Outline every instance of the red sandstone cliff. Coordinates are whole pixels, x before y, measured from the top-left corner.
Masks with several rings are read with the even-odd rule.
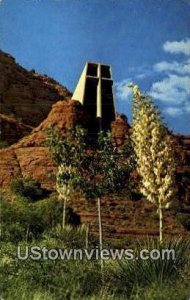
[[[14,118],[13,117],[2,114],[0,114],[0,122],[1,134],[1,138],[2,144],[3,142],[5,146],[10,145],[15,143],[22,138],[22,137],[27,135],[32,131],[33,127],[29,125],[24,124],[23,122]]]
[[[60,99],[64,100],[69,98],[71,94],[67,89],[54,80],[45,75],[38,74],[33,71],[30,72],[25,69],[16,63],[15,59],[9,55],[0,50],[0,97],[1,107],[0,111],[1,115],[1,123],[2,131],[1,140],[5,141],[9,145],[17,141],[31,131],[33,126],[34,128],[41,123],[47,116],[51,108],[53,103],[56,103]]]
[[[50,125],[55,125],[63,132],[69,127],[83,124],[84,120],[82,105],[78,102],[71,100],[64,101],[59,101],[55,104],[53,106],[47,118],[36,128],[28,135],[23,138],[17,143],[8,148],[0,150],[0,167],[1,171],[0,184],[4,189],[7,189],[11,181],[15,178],[33,177],[42,183],[42,186],[48,189],[54,189],[55,181],[55,167],[48,152],[48,150],[45,146],[46,135],[45,130]]]

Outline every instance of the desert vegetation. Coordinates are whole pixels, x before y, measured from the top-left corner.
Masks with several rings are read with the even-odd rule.
[[[96,237],[89,235],[88,246],[86,244],[86,234],[87,230],[86,226],[73,224],[72,211],[66,210],[66,225],[64,229],[62,227],[62,207],[61,202],[52,196],[48,199],[39,200],[29,204],[27,199],[17,195],[15,202],[11,204],[2,199],[1,207],[3,212],[1,218],[2,231],[1,238],[1,292],[1,296],[5,299],[104,299],[177,299],[186,300],[189,296],[189,251],[190,241],[181,239],[165,240],[162,244],[156,239],[147,239],[139,241],[131,241],[127,240],[120,242],[104,239],[104,249],[117,248],[126,248],[128,244],[137,253],[142,249],[159,249],[166,248],[175,250],[176,256],[176,260],[149,260],[113,260],[111,259],[104,261],[104,267],[102,271],[100,260],[91,259],[91,260],[84,259],[56,260],[45,259],[35,260],[29,258],[25,260],[18,259],[18,248],[19,246],[23,257],[26,251],[26,247],[36,247],[54,249],[79,249],[88,247],[89,250],[96,247],[100,243]],[[104,272],[104,279],[102,282],[102,272]],[[28,225],[30,225],[30,230],[28,235]]]

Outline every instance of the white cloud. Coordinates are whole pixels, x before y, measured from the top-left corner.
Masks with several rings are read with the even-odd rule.
[[[187,76],[169,75],[170,76],[165,78],[161,81],[159,81],[152,84],[151,90],[150,92],[151,96],[162,101],[166,103],[171,103],[180,104],[187,101],[188,95],[190,92],[190,78]]]
[[[116,97],[119,99],[123,100],[127,100],[131,98],[132,92],[130,88],[127,86],[131,83],[131,79],[130,78],[126,78],[128,79],[125,79],[119,82],[116,82],[115,85]]]
[[[156,63],[153,67],[154,70],[158,72],[164,72],[168,75],[161,80],[153,83],[150,91],[150,95],[154,98],[162,102],[165,106],[164,112],[171,116],[179,116],[190,112],[190,76],[189,78],[190,70],[190,38],[185,39],[180,41],[168,41],[163,44],[163,49],[167,52],[174,54],[182,54],[186,55],[186,59],[182,61],[172,61],[174,62],[163,61]]]
[[[135,78],[139,79],[143,79],[152,75],[152,70],[153,72],[152,68],[149,67],[151,66],[143,65],[139,65],[141,66],[130,67],[128,70],[132,77]]]
[[[168,52],[172,54],[176,53],[177,54],[182,53],[186,55],[187,56],[185,60],[181,61],[180,62],[176,61],[171,62],[163,61],[156,63],[153,67],[154,70],[158,72],[165,72],[169,74],[172,72],[183,75],[190,74],[190,39],[186,38],[185,40],[177,41],[168,41],[163,44],[163,49],[167,52]]]
[[[190,55],[190,38],[185,39],[180,41],[166,41],[163,45],[163,47],[164,51],[174,54],[182,53],[182,54],[186,55]]]
[[[156,63],[153,67],[153,69],[158,72],[163,72],[163,71],[168,73],[169,72],[173,72],[184,75],[186,74],[190,74],[190,59],[186,59],[188,60],[184,62],[179,62],[175,61],[170,63],[171,62],[164,61],[160,61],[162,62]]]
[[[147,70],[143,72],[136,75],[135,77],[138,79],[143,79],[150,76],[152,74],[152,70]]]
[[[182,109],[177,107],[168,107],[164,109],[164,112],[169,115],[173,117],[179,116],[183,114],[184,113]]]
[[[154,98],[163,102],[167,107],[165,108],[165,112],[170,115],[173,116],[180,115],[183,113],[188,113],[190,110],[190,77],[186,76],[170,75],[169,76],[160,81],[153,83],[150,91],[150,95]]]

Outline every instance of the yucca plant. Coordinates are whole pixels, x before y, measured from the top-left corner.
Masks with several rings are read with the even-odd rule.
[[[64,229],[63,229],[61,225],[59,225],[53,228],[44,234],[44,238],[48,243],[52,245],[52,244],[66,248],[85,248],[85,242],[86,237],[87,227],[84,223],[80,226],[74,227],[70,225],[66,225]]]
[[[133,89],[133,112],[132,135],[132,139],[136,156],[137,168],[138,173],[141,178],[140,192],[145,196],[147,200],[155,204],[159,217],[159,233],[160,243],[163,239],[163,211],[170,206],[173,201],[175,192],[174,172],[175,170],[174,156],[172,146],[171,138],[163,122],[160,111],[158,109],[155,105],[152,99],[142,93],[137,85],[130,85]]]
[[[189,261],[190,244],[190,240],[180,239],[175,239],[177,240],[166,241],[161,244],[156,240],[148,240],[145,242],[139,242],[136,247],[134,253],[134,257],[139,259],[127,260],[123,259],[118,261],[113,261],[108,264],[107,273],[107,283],[110,279],[110,287],[115,287],[115,288],[119,294],[124,293],[129,296],[132,293],[133,289],[139,286],[150,286],[155,283],[161,286],[162,284],[170,282],[178,278],[181,272],[185,266]],[[150,252],[151,250],[155,249],[161,252],[163,249],[174,250],[175,254],[174,260],[172,256],[168,259],[164,259],[160,258],[156,260],[152,260],[151,258],[144,260],[140,258],[139,254],[142,249],[146,249]]]

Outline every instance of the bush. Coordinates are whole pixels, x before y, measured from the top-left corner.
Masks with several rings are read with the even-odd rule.
[[[150,286],[153,284],[161,285],[167,283],[169,283],[178,278],[181,271],[188,261],[188,258],[190,246],[190,241],[188,240],[178,239],[180,240],[168,241],[164,242],[161,244],[156,240],[149,240],[145,243],[141,243],[137,244],[136,248],[136,252],[135,256],[139,256],[139,251],[142,249],[148,249],[149,251],[153,249],[158,249],[160,252],[163,249],[170,249],[175,251],[175,260],[171,259],[162,259],[154,260],[150,259],[144,260],[140,259],[128,260],[123,259],[119,261],[114,261],[109,264],[106,273],[107,281],[110,281],[110,290],[112,287],[116,287],[119,294],[126,293],[124,294],[130,295],[135,286],[140,287]]]
[[[62,215],[63,205],[62,201],[58,200],[56,195],[52,195],[52,196],[48,198],[41,201],[36,202],[35,205],[36,209],[41,217],[43,219],[47,229],[50,228],[54,227],[57,225],[62,223]],[[67,207],[66,212],[66,224],[76,226],[80,225],[80,219],[79,215],[76,214],[71,207]]]
[[[84,225],[76,227],[75,227],[68,225],[63,229],[60,225],[58,225],[50,230],[45,232],[44,237],[48,242],[49,240],[50,245],[55,247],[70,248],[77,248],[75,249],[85,248],[85,246],[87,227]]]
[[[25,198],[19,197],[12,203],[8,202],[4,199],[1,199],[1,225],[2,231],[1,236],[1,240],[6,241],[11,241],[16,243],[24,239],[25,240],[36,238],[39,238],[41,234],[45,229],[45,224],[41,214],[40,214],[33,203],[28,203]]]
[[[14,195],[23,197],[27,198],[32,201],[35,201],[40,199],[46,196],[48,192],[41,188],[41,183],[38,181],[31,178],[26,178],[28,179],[17,179],[12,181],[10,187],[11,191]]]
[[[16,200],[11,203],[7,201],[1,197],[1,229],[2,231],[1,240],[5,241],[9,241],[16,242],[23,240],[40,239],[44,231],[47,231],[55,227],[62,222],[62,202],[57,200],[56,196],[46,199],[35,202],[31,202],[26,198],[19,196],[17,196]],[[75,226],[80,224],[80,219],[78,215],[74,213],[72,209],[68,207],[66,211],[66,218],[67,224],[73,225]],[[18,187],[18,185],[15,186]]]

